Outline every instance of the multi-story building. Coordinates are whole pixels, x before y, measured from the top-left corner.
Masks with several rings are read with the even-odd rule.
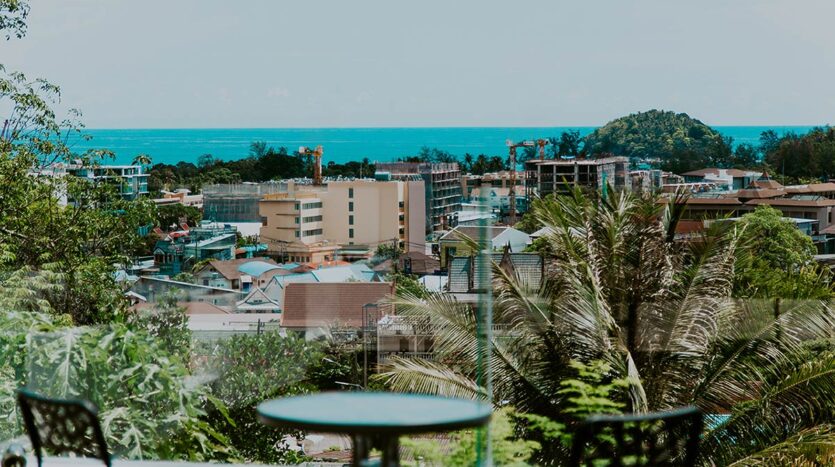
[[[259,202],[266,195],[278,193],[288,193],[288,182],[270,182],[265,183],[222,184],[210,185],[203,188],[203,198],[204,218],[220,222],[261,222],[261,217],[259,210]]]
[[[235,258],[237,231],[234,227],[213,227],[206,222],[205,226],[193,228],[180,235],[169,234],[156,242],[153,252],[154,258],[154,264],[160,275],[174,276],[182,272],[190,272],[192,267],[197,263],[206,259],[230,260]]]
[[[143,169],[141,165],[100,165],[90,166],[79,164],[71,164],[66,166],[66,172],[67,174],[97,182],[101,182],[112,183],[118,187],[121,195],[124,199],[131,200],[138,198],[140,196],[148,194],[148,182],[149,174],[143,173]]]
[[[575,187],[587,188],[593,190],[603,190],[605,186],[616,190],[626,188],[626,181],[628,174],[628,159],[624,157],[608,157],[597,159],[547,160],[530,160],[525,163],[526,173],[526,194],[529,199],[537,195],[544,196],[554,193],[567,193]]]
[[[333,181],[322,187],[291,187],[289,192],[268,195],[260,202],[262,219],[261,240],[267,243],[272,254],[292,261],[316,263],[333,259],[336,254],[345,259],[367,258],[382,244],[396,244],[405,251],[425,251],[425,209],[423,181],[396,181],[352,180],[348,181]]]
[[[461,209],[462,197],[460,168],[457,163],[427,163],[393,162],[391,163],[376,163],[377,177],[381,179],[407,180],[417,175],[423,179],[425,192],[426,224],[426,235],[454,227],[455,213]]]
[[[493,173],[487,173],[480,175],[468,174],[461,176],[462,195],[464,199],[471,199],[473,195],[473,190],[484,187],[509,189],[511,182],[511,171],[501,171]],[[525,185],[525,172],[516,171],[516,191],[519,196],[524,195]]]

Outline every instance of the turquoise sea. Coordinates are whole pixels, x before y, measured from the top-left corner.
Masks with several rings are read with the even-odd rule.
[[[116,152],[116,163],[129,163],[135,155],[142,153],[150,155],[155,163],[195,162],[201,154],[211,154],[217,158],[229,160],[247,156],[250,143],[254,141],[264,141],[275,147],[284,146],[291,152],[302,146],[324,145],[324,163],[331,161],[341,163],[366,157],[372,161],[386,161],[417,154],[422,146],[436,147],[457,155],[470,154],[506,155],[505,141],[557,136],[564,130],[579,130],[583,136],[591,132],[597,127],[448,127],[444,128],[312,128],[266,129],[95,129],[86,131],[93,137],[90,141],[76,141],[72,148],[79,152],[89,148],[105,148]],[[771,129],[781,133],[789,131],[800,133],[808,131],[810,126],[721,126],[715,128],[723,134],[734,138],[735,143],[757,144],[760,132]]]

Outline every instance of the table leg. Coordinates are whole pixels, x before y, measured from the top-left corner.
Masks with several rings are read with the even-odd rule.
[[[391,436],[369,436],[353,435],[352,440],[353,447],[352,464],[355,467],[368,467],[372,466],[391,467],[399,467],[399,438],[397,435]],[[369,456],[372,448],[380,449],[382,455],[380,460],[370,461]]]

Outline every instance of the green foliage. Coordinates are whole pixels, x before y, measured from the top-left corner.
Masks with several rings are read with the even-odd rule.
[[[293,334],[283,337],[275,331],[251,335],[236,335],[226,339],[206,344],[196,351],[208,360],[217,379],[211,383],[212,392],[227,410],[211,409],[208,420],[229,439],[232,445],[245,459],[255,462],[278,464],[285,463],[293,453],[280,447],[281,440],[288,434],[301,437],[302,433],[268,427],[258,422],[255,409],[258,403],[271,398],[306,393],[316,389],[309,381],[309,373],[322,362],[325,355],[323,343],[307,341]]]
[[[5,36],[8,41],[13,35],[20,39],[26,34],[26,21],[29,11],[29,5],[27,0],[0,0],[0,30]]]
[[[443,450],[436,441],[423,438],[407,438],[402,440],[402,445],[415,461],[403,465],[422,465],[469,466],[476,465],[476,458],[478,450],[477,442],[478,432],[471,430],[450,434],[450,444]],[[492,449],[492,459],[493,465],[509,466],[526,466],[533,453],[541,447],[540,443],[532,440],[518,439],[515,433],[515,428],[512,418],[514,408],[508,407],[494,411],[490,424],[489,433]]]
[[[606,153],[637,159],[662,159],[664,169],[679,173],[707,166],[717,166],[724,167],[732,164],[731,142],[724,140],[720,134],[700,121],[682,113],[677,114],[669,111],[650,110],[619,118],[596,130],[585,138],[585,151],[591,155]]]
[[[389,281],[394,281],[396,285],[396,293],[400,296],[410,296],[420,298],[426,298],[432,293],[418,281],[416,276],[402,273],[391,273],[386,279]]]
[[[89,151],[83,154],[73,154],[66,142],[69,138],[80,134],[80,125],[71,119],[58,120],[51,107],[60,97],[58,88],[43,80],[30,80],[21,73],[7,73],[0,65],[0,105],[15,108],[5,133],[0,136],[0,271],[13,271],[22,269],[51,271],[60,282],[60,289],[42,294],[53,310],[69,313],[78,324],[111,321],[123,313],[125,302],[113,277],[114,264],[126,264],[133,253],[145,244],[138,234],[138,227],[151,223],[153,207],[148,200],[123,201],[116,186],[110,183],[95,183],[75,177],[51,176],[55,164],[78,159],[86,167],[94,167],[110,155],[105,151]]]
[[[229,451],[225,438],[205,422],[203,407],[209,395],[204,387],[190,382],[187,364],[181,357],[172,355],[160,340],[142,330],[119,324],[86,328],[66,328],[46,315],[37,313],[4,311],[0,316],[0,385],[7,389],[24,386],[51,397],[89,399],[99,407],[102,427],[112,451],[120,456],[133,459],[175,459],[199,461],[228,459]],[[16,405],[11,393],[4,393],[0,401],[0,412],[4,415],[0,424],[0,438],[7,439],[21,432]]]
[[[199,224],[202,219],[202,212],[197,208],[180,204],[169,204],[156,207],[156,220],[155,224],[164,230],[169,228],[173,225],[179,226],[183,219],[189,225],[194,226]]]
[[[766,161],[773,168],[774,172],[784,177],[789,181],[799,182],[805,180],[827,180],[835,175],[835,127],[818,127],[801,136],[791,132],[779,136],[772,131],[762,133],[760,147]]]
[[[816,250],[810,237],[799,230],[793,222],[783,217],[779,211],[767,206],[760,206],[753,212],[743,216],[740,225],[744,232],[744,243],[737,262],[734,289],[735,296],[742,297],[820,298],[833,296],[827,278],[814,261]]]
[[[493,332],[489,356],[477,345],[481,318],[474,309],[442,295],[417,300],[407,296],[396,298],[398,313],[428,317],[435,326],[434,361],[391,357],[380,376],[394,389],[475,398],[486,397],[481,382],[485,363],[491,366],[494,404],[509,403],[525,413],[547,418],[550,434],[559,434],[559,423],[571,427],[576,413],[616,409],[610,403],[625,403],[624,412],[658,411],[693,404],[706,413],[733,413],[732,419],[703,435],[702,462],[722,466],[771,449],[788,452],[788,441],[809,430],[822,434],[835,415],[835,361],[829,347],[809,344],[832,340],[835,312],[831,303],[814,300],[732,300],[735,268],[744,231],[740,223],[714,222],[696,242],[676,242],[674,232],[680,213],[676,203],[661,203],[652,195],[620,192],[601,200],[591,200],[578,191],[548,200],[534,212],[542,224],[554,231],[545,237],[556,254],[547,258],[545,282],[539,288],[493,265]],[[611,375],[596,382],[577,378],[573,360],[589,365],[600,359],[610,365]],[[562,443],[544,443],[542,462],[558,463],[566,460]],[[606,398],[596,390],[619,379],[627,384]]]

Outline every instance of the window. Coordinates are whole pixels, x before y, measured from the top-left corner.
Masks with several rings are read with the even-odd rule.
[[[322,221],[323,217],[322,215],[317,215],[319,216],[312,216],[304,217],[303,220],[304,223]]]
[[[300,232],[298,231],[295,232],[295,237],[298,238],[300,237]]]
[[[300,223],[300,219],[299,217],[295,217],[295,224],[299,224]]]
[[[295,210],[299,210],[300,208],[300,204],[299,202],[295,202]]]
[[[307,203],[303,204],[302,208],[306,210],[307,209],[313,209],[322,208],[323,205],[322,202],[310,202],[312,203]]]
[[[354,196],[354,190],[353,188],[349,188],[348,191],[348,196],[349,198],[353,198]]]
[[[320,235],[323,233],[323,229],[313,229],[311,230],[306,230],[302,232],[302,236],[305,237],[311,236]]]
[[[349,238],[354,238],[354,230],[355,229],[351,228],[348,230],[348,234]]]
[[[349,215],[348,220],[349,225],[354,225],[354,217],[353,215]]]
[[[353,212],[354,210],[354,204],[353,202],[349,202],[348,204],[348,208],[349,212]]]

